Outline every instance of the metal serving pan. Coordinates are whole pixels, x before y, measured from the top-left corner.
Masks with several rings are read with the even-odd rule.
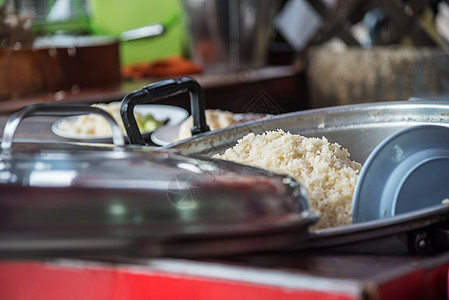
[[[268,130],[282,129],[292,133],[312,137],[318,137],[325,136],[329,141],[339,143],[351,153],[351,158],[363,164],[376,146],[392,135],[405,129],[421,125],[428,125],[449,126],[449,103],[445,102],[423,101],[400,101],[344,106],[302,111],[276,116],[262,120],[236,126],[232,128],[201,134],[188,140],[168,145],[168,148],[176,149],[186,154],[190,154],[211,156],[235,145],[238,139],[251,132],[262,133]],[[447,228],[449,212],[446,204],[433,207],[412,211],[404,215],[399,215],[389,218],[373,220],[368,222],[362,222],[339,228],[319,230],[310,234],[310,239],[298,246],[297,249],[309,250],[313,248],[331,249],[345,252],[404,253],[425,253],[449,248]],[[363,203],[377,199],[357,199]],[[426,199],[412,199],[412,202],[424,202]],[[382,210],[371,205],[364,205],[372,209]]]
[[[54,256],[105,257],[118,255],[137,256],[174,256],[183,257],[221,255],[251,251],[258,251],[287,246],[304,239],[308,225],[316,221],[316,216],[308,211],[307,199],[301,186],[291,178],[236,164],[227,164],[225,168],[214,159],[192,155],[187,156],[174,151],[141,146],[125,145],[120,129],[111,116],[103,110],[81,105],[44,104],[28,106],[14,114],[8,120],[3,133],[0,156],[0,258],[30,258]],[[80,114],[81,113],[97,113],[105,117],[113,128],[115,145],[21,141],[14,141],[15,130],[23,119],[31,116]]]
[[[337,142],[351,153],[351,158],[363,164],[376,146],[393,134],[410,127],[420,125],[430,125],[449,126],[449,103],[442,101],[396,101],[340,106],[308,110],[278,115],[255,121],[211,132],[202,132],[189,139],[165,146],[165,148],[175,149],[185,154],[210,157],[217,153],[221,153],[236,144],[237,140],[251,132],[259,134],[269,130],[283,129],[292,133],[312,137],[319,137],[324,136],[331,142]],[[298,245],[296,249],[325,248],[340,248],[345,245],[353,245],[348,248],[353,252],[357,249],[370,252],[378,249],[381,242],[386,245],[383,249],[389,251],[399,249],[405,252],[425,252],[437,249],[447,249],[447,231],[443,228],[447,227],[448,210],[447,205],[436,205],[438,206],[410,212],[405,215],[367,222],[357,223],[344,227],[321,230],[311,233],[307,241]],[[133,94],[123,100],[126,106],[134,102]],[[149,97],[140,97],[136,104],[152,101]],[[130,126],[128,132],[134,132],[139,135],[138,131]],[[195,128],[205,127],[195,122]],[[151,94],[151,85],[145,89]],[[193,111],[194,117],[198,112]],[[158,87],[165,84],[161,82]]]
[[[253,132],[259,134],[269,130],[283,129],[285,131],[310,137],[320,137],[324,136],[331,142],[337,142],[349,151],[352,159],[363,164],[373,149],[385,139],[394,133],[408,127],[427,124],[449,126],[449,101],[395,101],[348,105],[306,110],[268,117],[264,119],[243,124],[198,135],[192,138],[167,145],[166,148],[176,149],[189,154],[203,154],[209,156],[219,153],[236,144],[237,140],[249,133]]]

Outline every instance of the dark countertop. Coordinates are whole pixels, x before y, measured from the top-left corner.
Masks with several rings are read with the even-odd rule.
[[[259,109],[265,109],[263,104],[268,101],[277,113],[289,112],[307,108],[307,98],[305,78],[302,63],[289,66],[276,66],[255,70],[250,70],[242,72],[225,74],[196,75],[190,76],[198,81],[205,91],[206,108],[217,108],[234,112],[248,112],[255,109],[254,104],[260,101]],[[138,81],[124,81],[118,86],[114,86],[79,89],[75,88],[70,91],[63,91],[38,95],[15,97],[11,99],[0,101],[0,114],[8,114],[24,106],[35,103],[52,102],[80,102],[89,103],[119,101],[127,94],[146,85],[159,80],[160,79],[149,79]],[[160,101],[164,104],[176,105],[191,110],[187,95],[181,95]]]

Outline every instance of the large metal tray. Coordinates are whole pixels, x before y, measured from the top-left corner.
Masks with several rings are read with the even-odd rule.
[[[351,159],[363,163],[374,148],[388,136],[405,128],[418,125],[429,124],[449,126],[449,102],[439,101],[397,101],[393,102],[383,102],[349,105],[307,110],[279,115],[211,132],[206,132],[189,139],[170,144],[164,147],[177,149],[186,154],[202,154],[210,156],[222,152],[236,143],[238,139],[251,132],[258,134],[270,130],[282,129],[291,133],[312,137],[320,137],[324,136],[331,142],[337,142],[351,153]]]
[[[202,133],[190,139],[167,145],[167,148],[176,149],[186,154],[199,154],[209,156],[220,153],[233,146],[242,137],[251,132],[259,134],[269,130],[281,129],[292,133],[312,137],[319,137],[324,136],[331,142],[337,142],[351,153],[351,158],[363,164],[373,149],[380,143],[392,134],[409,127],[428,124],[444,126],[449,126],[449,103],[442,101],[427,101],[406,101],[382,102],[341,106],[301,111],[270,117],[266,119],[211,132]],[[445,229],[447,225],[448,210],[447,206],[442,205],[412,212],[408,214],[370,222],[355,223],[351,225],[338,228],[325,229],[310,233],[310,238],[295,249],[305,249],[320,248],[345,250],[351,252],[372,252],[403,253],[414,252],[425,253],[440,249],[447,249],[447,233]]]
[[[190,89],[194,126],[192,130],[192,138],[165,146],[164,147],[179,150],[182,154],[212,156],[234,146],[239,139],[251,132],[258,134],[271,130],[282,130],[311,137],[325,136],[330,142],[335,142],[349,150],[352,159],[363,164],[378,144],[393,134],[404,129],[419,125],[432,125],[449,126],[449,103],[442,101],[403,101],[348,105],[301,111],[279,115],[215,131],[209,133],[204,116],[204,105],[200,105],[203,101],[203,94],[200,87],[196,84],[194,89]],[[307,240],[297,247],[298,249],[325,248],[350,244],[350,251],[360,248],[370,251],[377,251],[381,242],[388,251],[399,248],[406,252],[427,252],[438,249],[447,249],[447,243],[441,246],[436,240],[447,240],[446,232],[448,211],[446,206],[438,205],[430,214],[426,211],[429,207],[410,212],[408,216],[395,216],[380,220],[376,220],[369,224],[362,222],[343,227],[318,231],[310,233]],[[166,98],[182,91],[171,80],[150,85],[125,97],[122,102],[121,112],[125,124],[129,123],[127,130],[131,143],[140,144],[144,142],[132,117],[132,106]],[[192,84],[192,79],[183,79],[179,81]],[[368,244],[368,247],[353,247],[356,245]],[[218,160],[222,165],[226,168],[226,161]],[[395,247],[398,243],[401,247]]]

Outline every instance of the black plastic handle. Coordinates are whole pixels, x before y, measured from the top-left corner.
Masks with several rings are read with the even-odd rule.
[[[138,127],[134,114],[134,107],[139,104],[150,103],[176,95],[181,93],[188,92],[190,96],[191,110],[193,117],[194,125],[191,130],[193,135],[208,131],[209,131],[205,118],[205,111],[204,92],[198,82],[189,77],[184,77],[177,79],[171,79],[158,82],[148,85],[139,90],[133,92],[125,96],[121,103],[121,108],[120,110],[122,118],[128,137],[130,143],[138,145],[146,145]]]

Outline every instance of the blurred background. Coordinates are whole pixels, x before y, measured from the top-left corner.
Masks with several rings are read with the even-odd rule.
[[[262,96],[277,104],[279,113],[311,108],[364,102],[404,100],[412,97],[446,99],[449,92],[449,6],[448,1],[426,0],[364,0],[156,0],[0,0],[0,113],[6,114],[30,103],[59,101],[72,102],[108,102],[120,100],[126,93],[158,80],[189,75],[198,80],[205,90],[207,107],[240,112],[251,109],[251,102]],[[168,103],[188,107],[188,103],[181,99],[169,99]]]

